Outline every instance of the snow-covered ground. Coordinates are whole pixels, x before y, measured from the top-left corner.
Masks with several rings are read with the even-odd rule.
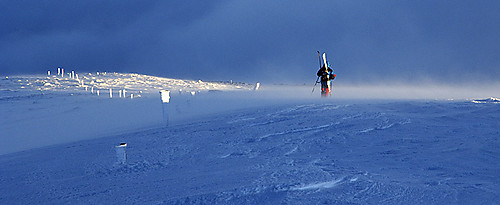
[[[142,97],[133,99],[91,95],[77,82],[69,86],[74,80],[55,79],[62,85],[43,90],[46,83],[56,84],[53,79],[30,83],[44,78],[11,77],[7,80],[1,80],[0,123],[0,204],[269,204],[497,204],[500,200],[500,103],[494,98],[443,100],[364,99],[351,93],[358,88],[336,88],[333,99],[318,99],[317,93],[310,97],[311,87],[264,87],[259,92],[250,91],[253,85],[218,83],[199,85],[205,82],[176,80],[154,85],[158,80],[124,83],[124,79],[137,74],[113,74],[115,83],[94,79],[94,89],[126,89]],[[157,91],[164,89],[172,90],[172,101],[167,107],[170,119],[169,127],[162,127],[162,107]],[[119,164],[114,147],[122,142],[127,142],[127,164]],[[395,89],[384,92],[405,92]],[[442,96],[438,99],[446,99],[454,96]],[[419,91],[407,95],[415,96]],[[143,76],[144,79],[157,77]]]
[[[224,91],[241,91],[253,89],[253,85],[238,83],[218,83],[173,79],[137,74],[109,73],[96,73],[80,74],[78,80],[70,77],[69,72],[63,77],[57,75],[47,76],[42,75],[20,76],[8,76],[0,78],[0,150],[0,154],[8,153],[37,147],[98,137],[140,129],[157,126],[162,123],[162,107],[159,95],[159,90],[170,90],[172,97],[176,97],[171,106],[172,112],[171,118],[174,122],[191,117],[196,114],[214,112],[201,110],[202,106],[194,107],[190,105],[198,101],[200,94],[213,93]]]

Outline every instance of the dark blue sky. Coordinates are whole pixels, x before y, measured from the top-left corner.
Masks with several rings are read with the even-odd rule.
[[[337,82],[353,83],[420,82],[468,83],[483,82],[497,82],[500,74],[500,0],[467,1],[463,0],[449,1],[432,0],[332,1],[170,1],[151,0],[129,1],[18,0],[14,1],[0,1],[0,75],[23,73],[43,73],[49,68],[63,67],[83,71],[102,71],[133,72],[176,78],[215,80],[232,80],[248,82],[314,83],[318,62],[316,50],[326,51],[338,76]]]

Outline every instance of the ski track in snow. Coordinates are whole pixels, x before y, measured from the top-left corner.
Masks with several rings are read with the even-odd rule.
[[[258,138],[259,142],[260,141],[272,136],[284,135],[288,134],[304,132],[311,131],[316,131],[324,129],[339,124],[339,122],[334,122],[336,123],[332,123],[324,125],[314,127],[310,127],[299,129],[297,129],[289,131],[273,133],[264,135]]]
[[[344,179],[342,177],[341,179],[330,181],[318,183],[311,184],[303,186],[291,188],[290,190],[295,191],[299,191],[317,189],[326,189],[335,187],[339,185]]]
[[[389,123],[385,125],[383,125],[378,127],[368,128],[364,130],[359,131],[358,133],[365,133],[378,130],[383,130],[388,129],[394,126],[399,125],[404,125],[412,122],[408,118],[408,120],[400,122],[393,123]]]

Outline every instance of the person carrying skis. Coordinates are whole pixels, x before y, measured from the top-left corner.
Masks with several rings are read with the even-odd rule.
[[[316,75],[320,77],[321,83],[321,96],[324,97],[331,96],[331,91],[330,86],[331,88],[331,82],[336,76],[330,66],[330,64],[328,61],[326,65],[325,63],[318,71]]]

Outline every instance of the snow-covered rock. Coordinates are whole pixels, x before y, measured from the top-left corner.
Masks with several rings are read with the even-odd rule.
[[[484,99],[476,99],[471,102],[478,103],[500,103],[500,99],[499,98],[491,97],[490,98]]]

